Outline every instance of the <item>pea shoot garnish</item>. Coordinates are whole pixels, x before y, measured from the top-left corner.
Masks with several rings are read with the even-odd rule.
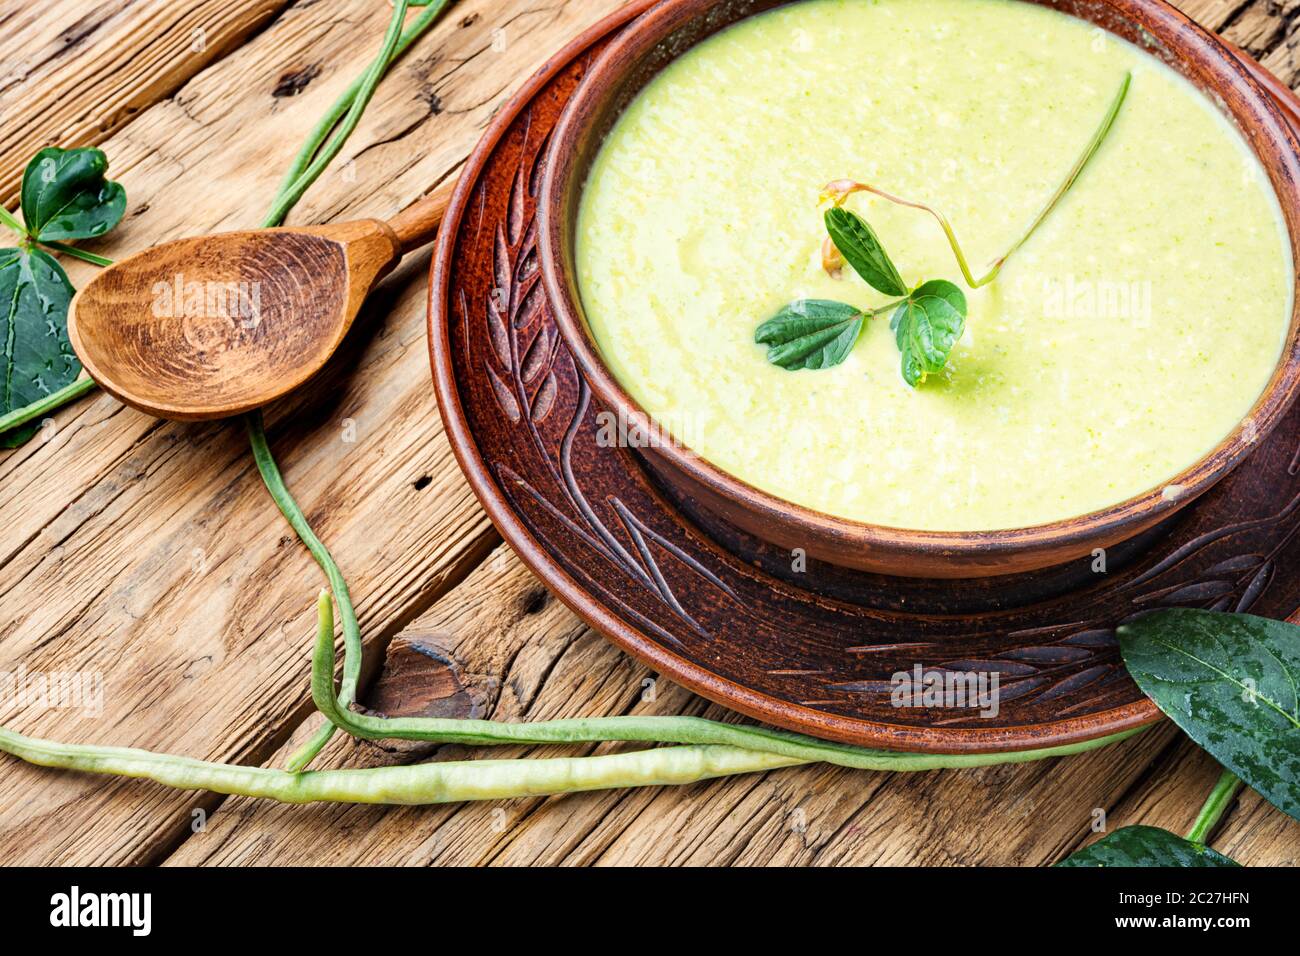
[[[821,196],[831,204],[823,214],[827,235],[822,247],[822,265],[829,275],[840,279],[845,262],[872,288],[895,299],[883,306],[866,310],[831,300],[796,300],[756,328],[755,343],[768,346],[767,361],[788,370],[828,368],[842,363],[852,351],[867,320],[892,311],[891,325],[900,352],[902,378],[913,388],[944,368],[966,325],[967,297],[955,283],[942,279],[925,280],[909,290],[873,228],[860,214],[843,207],[850,195],[867,192],[893,203],[928,212],[941,226],[967,286],[974,289],[994,282],[1007,260],[1029,240],[1071,188],[1108,136],[1128,94],[1132,76],[1127,72],[1100,125],[1063,181],[1020,238],[979,277],[975,276],[947,217],[929,205],[897,197],[874,186],[846,179],[829,183]]]

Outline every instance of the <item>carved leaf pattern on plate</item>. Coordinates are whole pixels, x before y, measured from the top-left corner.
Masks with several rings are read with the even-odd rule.
[[[991,606],[987,612],[942,615],[908,610],[909,582],[899,582],[887,608],[861,606],[771,575],[718,545],[666,502],[625,447],[607,447],[596,439],[596,408],[550,316],[540,269],[537,208],[551,128],[593,56],[563,67],[519,112],[476,176],[457,229],[448,315],[457,385],[483,460],[507,505],[555,564],[606,612],[700,671],[777,700],[861,722],[864,743],[889,738],[880,728],[951,728],[954,742],[964,730],[990,726],[974,714],[891,707],[891,674],[917,664],[956,676],[994,668],[1001,676],[999,729],[1066,721],[1136,704],[1142,697],[1121,667],[1113,629],[1131,616],[1176,604],[1286,616],[1300,603],[1300,448],[1300,410],[1295,411],[1229,480],[1189,508],[1159,544],[1097,582],[1051,597]]]
[[[1222,611],[1248,612],[1252,610],[1273,580],[1279,556],[1294,543],[1300,528],[1300,493],[1296,495],[1273,515],[1231,523],[1205,532],[1148,561],[1150,566],[1119,587],[1130,610],[1119,615],[1110,607],[1104,616],[1060,626],[1046,626],[1008,634],[1009,639],[1053,636],[1052,642],[1025,644],[987,659],[937,660],[926,668],[938,674],[999,673],[999,696],[1003,702],[1031,695],[1039,701],[1071,696],[1070,710],[1086,709],[1093,698],[1079,695],[1086,687],[1101,693],[1115,680],[1125,680],[1114,629],[1145,611],[1167,607],[1192,607]],[[829,684],[827,690],[890,694],[893,683],[886,680]]]
[[[561,442],[552,442],[540,429],[556,411],[560,393],[560,377],[555,366],[562,358],[572,370],[572,362],[546,306],[538,253],[537,206],[550,130],[524,151],[514,173],[504,217],[495,225],[492,272],[496,283],[483,305],[489,342],[498,367],[489,361],[486,370],[501,413],[514,425],[523,427],[523,437],[544,462],[566,501],[552,502],[530,481],[512,469],[501,468],[507,489],[525,494],[604,557],[655,594],[664,607],[703,637],[709,632],[683,607],[659,564],[666,556],[693,570],[702,581],[728,593],[730,588],[701,562],[637,516],[634,510],[616,495],[594,503],[567,461],[587,422],[591,395],[582,381]],[[680,645],[680,640],[649,617],[643,622],[671,644]],[[525,143],[535,131],[529,114],[519,120]],[[614,521],[600,517],[599,508],[608,509]]]

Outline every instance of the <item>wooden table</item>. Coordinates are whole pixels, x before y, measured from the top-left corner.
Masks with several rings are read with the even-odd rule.
[[[46,772],[0,758],[0,861],[33,864],[1049,864],[1089,839],[1103,813],[1110,828],[1140,822],[1185,831],[1216,777],[1217,767],[1166,724],[1118,746],[1066,760],[962,772],[879,775],[814,766],[685,787],[414,809],[275,805],[86,775]],[[105,684],[102,714],[0,704],[0,722],[24,732],[68,740],[135,746],[232,762],[275,765],[320,723],[308,697],[309,647],[320,575],[263,490],[239,425],[155,422],[98,393],[58,413],[41,437],[0,458],[0,672],[99,672]],[[431,389],[425,338],[427,252],[402,266],[370,303],[343,355],[302,393],[268,411],[270,435],[292,488],[349,577],[372,662],[364,701],[380,708],[512,720],[637,712],[724,715],[721,710],[653,676],[580,623],[505,548],[466,487],[444,436]],[[102,144],[130,198],[127,220],[94,249],[116,257],[165,239],[256,224],[305,133],[376,50],[391,8],[380,0],[108,0],[104,2],[0,0],[0,192],[11,209],[24,163],[42,145]],[[293,222],[390,215],[456,173],[497,106],[566,39],[615,8],[621,0],[464,0],[392,70],[338,164],[304,198]],[[1300,78],[1300,1],[1184,0],[1188,12],[1257,55],[1289,84]],[[1214,846],[1249,864],[1296,863],[1300,830],[1250,792],[1228,815]],[[429,758],[431,747],[350,742],[337,735],[317,766],[372,765]],[[76,285],[93,268],[69,262]],[[445,746],[436,759],[465,755]]]

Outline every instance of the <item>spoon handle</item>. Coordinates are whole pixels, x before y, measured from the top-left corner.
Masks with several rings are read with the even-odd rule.
[[[417,201],[393,218],[389,224],[401,244],[402,254],[407,254],[434,240],[455,188],[456,181],[453,177],[439,185],[433,192]]]

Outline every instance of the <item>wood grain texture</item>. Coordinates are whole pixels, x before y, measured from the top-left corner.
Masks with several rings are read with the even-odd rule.
[[[231,799],[168,860],[172,864],[636,864],[942,865],[988,863],[1033,865],[1052,862],[1086,833],[1095,808],[1111,808],[1172,735],[1162,727],[1116,747],[1071,759],[953,773],[876,774],[813,766],[671,790],[601,793],[476,805],[388,810],[359,807],[289,807]],[[401,682],[391,662],[407,658],[414,644],[449,661],[438,684],[458,690],[494,719],[517,720],[613,713],[665,714],[690,713],[728,720],[726,712],[660,679],[609,646],[544,591],[504,545],[463,583],[404,631],[390,649],[388,673],[365,701],[397,695],[388,688]],[[338,743],[321,765],[354,766],[384,761],[466,756],[463,747]],[[533,752],[535,748],[493,748],[492,756]],[[421,712],[426,703],[407,699],[408,712]],[[559,752],[588,752],[589,748],[561,748]]]
[[[109,394],[133,408],[161,418],[186,421],[230,418],[289,395],[326,364],[349,330],[368,295],[400,258],[400,243],[388,225],[373,219],[320,226],[240,231],[173,241],[141,252],[97,273],[73,298],[68,317],[68,338],[89,375]]]
[[[382,809],[363,807],[287,807],[240,798],[229,800],[167,862],[174,865],[1044,865],[1118,827],[1140,823],[1186,831],[1219,772],[1213,762],[1166,723],[1114,748],[1063,760],[959,772],[886,775],[823,767],[799,768],[671,790],[588,794],[457,807]],[[605,644],[539,587],[504,545],[466,580],[394,640],[381,678],[365,700],[404,715],[423,713],[516,720],[609,713],[688,713],[726,719],[726,713],[654,676]],[[1247,865],[1292,865],[1300,849],[1295,824],[1252,793],[1245,793],[1221,827],[1214,844]],[[392,742],[335,742],[321,766],[341,767],[475,756],[463,748]],[[423,693],[411,693],[405,672],[418,666]],[[492,756],[537,753],[536,748],[501,748]],[[309,720],[280,757],[315,729]],[[550,752],[595,752],[589,748],[564,748]]]
[[[318,726],[305,698],[311,603],[320,579],[261,490],[236,426],[158,424],[100,395],[59,413],[53,437],[0,458],[0,626],[0,668],[100,667],[107,679],[104,716],[0,712],[18,730],[274,764]],[[430,808],[287,807],[169,793],[153,786],[42,772],[0,761],[0,857],[17,862],[291,863],[296,862],[687,863],[1050,862],[1087,837],[1095,808],[1106,810],[1112,829],[1148,813],[1131,800],[1149,784],[1180,789],[1156,800],[1170,826],[1186,826],[1213,778],[1213,768],[1176,762],[1152,769],[1177,736],[1165,725],[1119,747],[1067,761],[956,774],[882,775],[804,768],[669,791],[595,794],[511,803]],[[402,268],[382,287],[341,356],[305,394],[272,412],[272,439],[292,486],[349,575],[372,648],[396,632],[389,674],[362,697],[372,704],[506,715],[719,712],[660,680],[655,702],[640,700],[648,673],[588,631],[503,551],[451,460],[427,390],[422,259]],[[138,212],[105,245],[110,256],[199,231],[255,224],[297,142],[378,43],[386,6],[356,2],[292,6],[252,42],[202,71],[173,98],[129,122],[106,146]],[[618,5],[614,0],[461,0],[454,14],[387,79],[344,158],[297,209],[294,222],[391,215],[460,165],[495,105],[569,36]],[[1297,827],[1258,799],[1245,795],[1226,819],[1215,846],[1245,862],[1296,859]],[[423,749],[335,739],[320,766],[421,759]],[[1276,4],[1189,0],[1201,21],[1218,28]],[[454,663],[413,671],[410,655],[429,651]],[[305,85],[297,96],[271,96],[285,76]],[[194,808],[209,810],[203,832],[192,833]],[[494,29],[505,29],[506,49],[492,50]],[[0,44],[13,35],[0,21]]]
[[[97,670],[106,687],[102,716],[10,706],[0,718],[16,728],[71,740],[112,742],[239,761],[262,761],[305,716],[312,605],[321,579],[260,486],[239,424],[159,424],[100,395],[60,414],[50,437],[1,458],[0,520],[9,532],[0,548],[0,670]],[[270,411],[271,439],[294,491],[349,576],[365,633],[372,641],[394,633],[469,569],[496,539],[451,459],[430,392],[424,326],[426,256],[414,256],[373,296],[341,355],[304,393]],[[207,69],[104,143],[136,212],[100,248],[114,258],[166,238],[257,224],[298,142],[379,46],[388,5],[354,1],[296,6],[248,43]],[[614,5],[584,2],[515,5],[503,14],[488,0],[466,0],[394,69],[335,171],[318,183],[295,212],[294,223],[393,215],[454,172],[514,78],[532,71],[564,38]],[[0,856],[14,862],[142,862],[157,859],[188,832],[190,808],[214,799],[45,773],[6,762],[0,770]],[[305,62],[320,61],[323,69],[296,97],[273,97],[277,77]],[[72,270],[74,283],[84,283],[88,270]]]
[[[37,4],[19,0],[0,1],[0,202],[12,204],[27,157],[49,144],[66,147],[98,144],[140,112],[178,89],[185,81],[242,43],[288,5],[288,0],[194,0],[182,4],[165,0],[110,0],[88,4],[82,0],[58,0]]]
[[[1289,86],[1294,87],[1300,79],[1300,22],[1300,2],[1293,0],[1180,0],[1173,4],[1211,31],[1217,32],[1255,55],[1263,65]]]
[[[230,232],[171,241],[130,256],[98,272],[73,296],[67,320],[69,341],[90,376],[112,397],[151,416],[184,421],[230,418],[288,396],[325,365],[346,336],[367,298],[402,257],[432,241],[446,209],[454,181],[450,178],[387,222],[370,220]]]
[[[1108,830],[1139,824],[1161,827],[1185,835],[1195,820],[1197,812],[1223,770],[1216,761],[1181,734],[1176,734],[1152,764],[1142,781],[1122,798],[1108,814]],[[1246,865],[1261,866],[1297,866],[1300,862],[1300,827],[1257,794],[1244,788],[1209,841],[1214,848]],[[1085,843],[1090,843],[1100,836],[1090,834]]]

